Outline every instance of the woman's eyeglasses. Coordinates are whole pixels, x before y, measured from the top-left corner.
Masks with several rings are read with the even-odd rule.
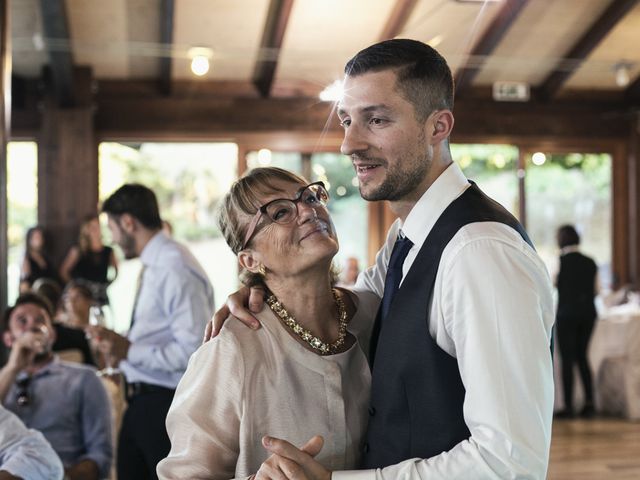
[[[297,204],[300,202],[313,207],[318,206],[326,206],[329,196],[323,182],[319,181],[310,184],[300,189],[297,193],[294,199],[278,199],[270,201],[259,208],[252,220],[247,230],[242,248],[244,250],[256,231],[256,227],[262,215],[266,215],[272,223],[284,224],[288,224],[294,221],[298,215],[298,209]]]
[[[17,394],[16,401],[18,406],[28,406],[31,402],[31,398],[29,392],[29,386],[31,382],[31,377],[26,377],[22,379],[17,381],[16,380],[17,390]]]

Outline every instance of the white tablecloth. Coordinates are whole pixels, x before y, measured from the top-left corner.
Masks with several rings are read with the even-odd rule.
[[[603,313],[596,323],[590,345],[588,356],[593,373],[595,401],[597,410],[603,413],[623,416],[630,419],[640,419],[640,306],[633,304],[627,304],[610,308]],[[554,374],[556,389],[556,409],[563,409],[561,374],[559,353],[557,345],[554,354]],[[575,398],[574,405],[579,409],[584,401],[582,386],[576,369],[574,393]]]

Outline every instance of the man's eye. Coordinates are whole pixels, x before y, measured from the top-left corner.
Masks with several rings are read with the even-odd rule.
[[[370,120],[370,122],[371,124],[376,125],[382,125],[384,122],[384,120],[380,118],[375,118],[375,117]]]
[[[340,125],[344,128],[350,127],[351,121],[352,120],[346,119],[340,121]]]

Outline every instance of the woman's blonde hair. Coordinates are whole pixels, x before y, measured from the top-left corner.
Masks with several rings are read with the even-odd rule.
[[[309,184],[306,179],[292,172],[276,167],[259,167],[249,171],[232,185],[229,192],[222,199],[217,218],[219,227],[228,245],[236,255],[241,251],[246,231],[251,220],[262,204],[264,196],[285,190],[277,186],[278,181],[296,184],[303,186]],[[264,285],[263,276],[245,270],[240,273],[240,279],[246,286]],[[332,266],[332,275],[335,275]]]
[[[91,249],[91,239],[88,231],[90,223],[95,220],[99,221],[99,217],[96,215],[89,215],[84,218],[80,226],[78,242],[80,251],[83,254],[88,254]]]

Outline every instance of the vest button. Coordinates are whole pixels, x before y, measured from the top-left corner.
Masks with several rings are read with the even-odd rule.
[[[365,454],[369,452],[370,448],[368,443],[365,443],[363,447],[363,451]]]
[[[374,416],[376,412],[376,411],[375,407],[371,406],[370,406],[368,410],[368,412],[370,416]]]

